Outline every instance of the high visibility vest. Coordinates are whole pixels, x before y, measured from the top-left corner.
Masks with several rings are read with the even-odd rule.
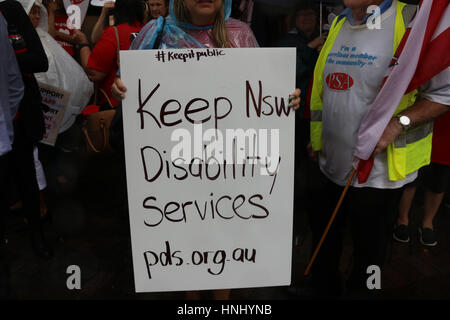
[[[387,147],[387,161],[388,165],[389,179],[393,181],[403,180],[409,174],[430,163],[433,127],[433,123],[432,122],[407,130],[397,137],[395,141]],[[326,41],[321,51],[314,70],[314,76],[311,94],[310,108],[311,112],[311,122],[310,129],[312,146],[313,150],[318,151],[322,149],[322,112],[323,106],[322,102],[323,86],[323,73],[327,58],[340,31],[346,19],[345,17],[337,17],[333,22]],[[404,3],[397,1],[393,45],[393,56],[399,45],[406,30],[405,23],[411,16],[411,7],[414,12],[414,7],[408,6]],[[404,95],[394,114],[394,116],[413,105],[419,92],[415,90],[408,94]]]

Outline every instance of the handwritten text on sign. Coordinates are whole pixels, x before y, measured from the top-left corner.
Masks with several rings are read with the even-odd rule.
[[[42,101],[49,109],[44,113],[45,126],[46,130],[42,140],[41,141],[42,143],[54,146],[56,142],[64,115],[71,93],[68,92],[50,85],[39,82],[38,84],[41,95]]]
[[[169,291],[286,285],[290,283],[294,157],[294,111],[289,106],[288,95],[294,91],[295,75],[295,49],[198,49],[121,51],[121,77],[128,89],[123,105],[125,149],[133,257],[136,291]]]

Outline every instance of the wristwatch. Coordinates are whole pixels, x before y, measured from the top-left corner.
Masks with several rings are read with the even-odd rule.
[[[82,43],[77,45],[76,44],[76,48],[80,50],[81,50],[81,48],[85,47],[89,47],[90,49],[90,44],[88,43]]]
[[[402,126],[403,130],[404,131],[410,128],[411,126],[411,121],[409,117],[405,115],[397,115],[396,118],[397,116],[398,123]]]

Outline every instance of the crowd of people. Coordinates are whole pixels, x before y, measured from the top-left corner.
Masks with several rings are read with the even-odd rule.
[[[291,104],[296,111],[294,225],[294,237],[298,237],[300,211],[306,210],[313,237],[313,246],[317,245],[333,210],[352,172],[353,159],[361,123],[380,90],[393,55],[418,7],[395,0],[343,0],[345,7],[320,13],[317,4],[307,1],[299,1],[296,7],[291,7],[282,22],[285,34],[271,39],[256,28],[261,22],[261,11],[271,6],[263,1],[199,0],[118,0],[105,3],[89,35],[67,25],[68,17],[62,0],[27,1],[3,0],[0,4],[0,237],[0,296],[8,297],[9,286],[7,261],[3,258],[5,226],[5,212],[19,208],[24,212],[29,226],[32,247],[39,257],[49,259],[53,257],[52,246],[45,238],[43,218],[48,210],[44,194],[46,165],[41,164],[37,150],[45,130],[43,113],[46,107],[42,103],[37,81],[51,81],[56,86],[71,80],[57,73],[60,68],[70,68],[73,81],[70,87],[78,92],[68,101],[72,111],[67,110],[53,152],[56,165],[70,160],[73,136],[82,138],[78,124],[87,113],[82,109],[94,100],[100,108],[91,112],[120,108],[127,89],[118,72],[120,68],[119,50],[134,50],[191,48],[240,48],[264,46],[296,47],[296,91],[291,93]],[[319,296],[338,297],[344,292],[366,292],[367,266],[383,265],[390,239],[405,243],[410,242],[409,215],[416,190],[422,183],[425,187],[424,214],[420,231],[420,242],[425,246],[437,246],[436,232],[446,232],[435,227],[434,219],[447,191],[450,178],[450,112],[450,69],[446,65],[412,92],[405,94],[375,147],[371,173],[365,182],[353,179],[339,215],[331,228],[312,269],[313,283]],[[339,270],[346,222],[349,221],[354,250],[352,272],[344,287]],[[366,54],[375,57],[364,68],[350,63],[337,64],[327,57],[331,54],[338,55],[342,48],[350,48],[355,55]],[[383,28],[375,31],[367,27],[367,6],[379,5]],[[230,290],[213,291],[213,298],[228,299]],[[61,169],[56,176],[60,183],[66,183],[65,171]],[[187,298],[199,298],[198,292],[189,292]],[[158,30],[168,30],[158,38]],[[313,204],[307,199],[321,199]]]

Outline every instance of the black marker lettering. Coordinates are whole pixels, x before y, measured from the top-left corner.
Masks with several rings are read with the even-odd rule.
[[[160,86],[159,82],[157,85],[146,98],[143,102],[142,100],[141,83],[141,79],[139,79],[138,82],[138,99],[139,107],[137,111],[140,115],[141,130],[145,129],[144,128],[144,113],[145,113],[151,116],[155,121],[159,128],[161,128],[161,124],[159,123],[157,119],[152,113],[148,111],[143,109],[149,100],[158,89]]]

